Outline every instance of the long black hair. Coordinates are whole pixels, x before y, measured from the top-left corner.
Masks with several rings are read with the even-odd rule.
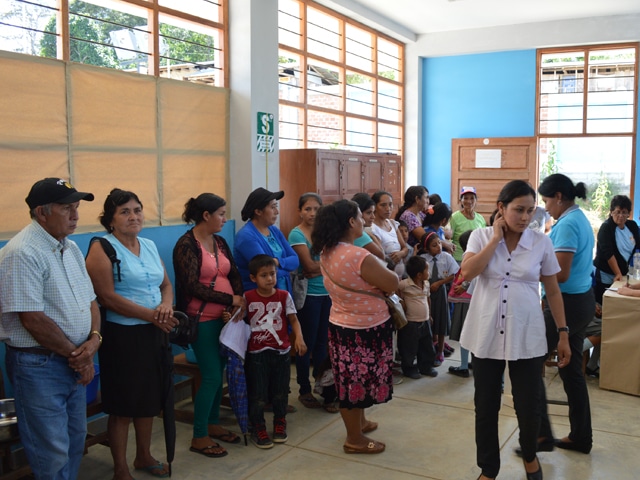
[[[407,189],[404,195],[404,203],[399,209],[396,215],[395,219],[399,220],[401,215],[408,208],[415,204],[416,200],[421,197],[426,193],[429,193],[426,187],[419,185],[417,186],[412,186]]]
[[[425,218],[424,218],[422,226],[427,227],[432,225],[439,224],[446,219],[447,221],[451,218],[452,214],[451,208],[445,203],[441,202],[436,204],[429,207],[425,213]]]
[[[205,212],[212,214],[222,207],[226,205],[226,201],[221,197],[212,193],[203,193],[195,198],[191,198],[186,202],[184,211],[182,217],[185,222],[198,224],[203,221],[203,216]]]
[[[337,245],[345,236],[348,231],[351,227],[350,220],[358,217],[359,208],[357,203],[353,201],[345,199],[323,206],[318,210],[311,235],[312,245],[312,251],[315,255],[321,253],[323,249],[330,249]]]
[[[546,177],[539,187],[538,192],[545,197],[553,197],[558,192],[560,192],[563,200],[572,201],[577,197],[586,200],[587,191],[586,186],[582,181],[574,185],[571,179],[563,174],[557,173]]]

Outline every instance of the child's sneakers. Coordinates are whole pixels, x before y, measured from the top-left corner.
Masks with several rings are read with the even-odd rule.
[[[443,353],[438,353],[440,354],[436,354],[436,357],[434,362],[434,366],[437,367],[441,365],[444,361],[444,357]]]
[[[273,443],[267,432],[265,425],[261,424],[262,425],[254,425],[250,438],[253,444],[259,448],[264,449],[268,449],[273,447]]]
[[[278,443],[283,443],[287,441],[288,437],[286,429],[286,418],[275,418],[274,421],[273,442]]]

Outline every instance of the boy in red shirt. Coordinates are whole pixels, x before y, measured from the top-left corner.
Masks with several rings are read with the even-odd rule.
[[[295,336],[294,348],[298,355],[302,355],[307,351],[292,298],[288,291],[277,289],[277,270],[275,260],[268,255],[260,254],[252,258],[248,266],[251,280],[257,284],[257,288],[244,293],[247,307],[247,320],[251,327],[251,331],[245,363],[249,404],[249,418],[251,430],[251,441],[259,448],[272,448],[274,443],[283,443],[287,441],[286,420],[290,375],[290,358],[289,323]],[[264,415],[264,406],[271,401],[273,405],[274,419],[273,442],[266,429]]]

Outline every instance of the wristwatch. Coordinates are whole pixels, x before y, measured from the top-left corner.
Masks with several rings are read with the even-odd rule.
[[[567,332],[569,335],[569,331],[570,331],[568,326],[563,327],[557,328],[557,331],[558,333],[563,332]]]

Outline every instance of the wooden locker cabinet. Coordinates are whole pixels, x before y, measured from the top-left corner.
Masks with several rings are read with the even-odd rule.
[[[396,206],[402,203],[401,179],[402,175],[402,162],[398,155],[379,153],[368,153],[337,150],[309,149],[280,149],[280,189],[286,193],[280,203],[280,228],[286,236],[294,226],[299,225],[298,200],[303,193],[310,192],[318,193],[326,204],[342,198],[350,199],[355,194],[363,191],[372,194],[380,190],[385,190],[392,194]]]

